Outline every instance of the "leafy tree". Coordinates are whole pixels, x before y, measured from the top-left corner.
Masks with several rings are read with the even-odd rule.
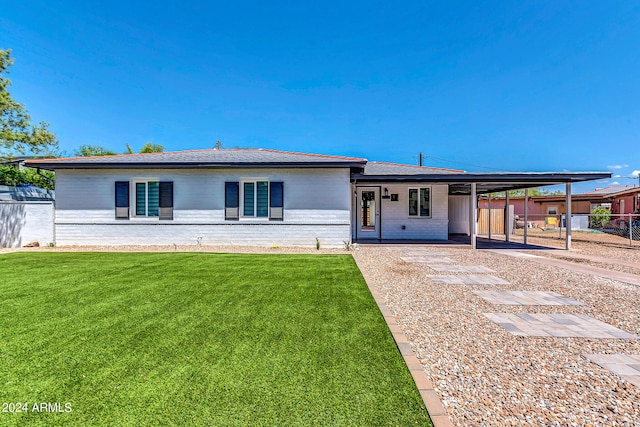
[[[553,191],[541,189],[538,187],[528,189],[528,194],[530,197],[535,196],[561,195],[565,193],[558,190]],[[509,192],[510,197],[524,197],[525,191],[523,188],[518,190],[513,190]]]
[[[4,166],[0,166],[0,185],[17,186],[30,184],[39,187],[52,190],[54,189],[53,181],[55,177],[53,172],[47,171],[41,171],[39,175],[36,169],[30,168],[18,169],[17,167],[10,165],[6,165]]]
[[[11,55],[11,50],[0,50],[0,157],[4,155],[8,156],[12,154],[39,153],[57,147],[58,143],[54,134],[48,130],[49,123],[41,121],[38,125],[31,124],[31,118],[24,105],[13,100],[8,89],[12,82],[5,75],[9,73],[9,67],[14,64]]]
[[[75,155],[80,157],[97,156],[101,156],[116,155],[117,153],[108,150],[100,146],[92,145],[82,145],[75,151]]]
[[[126,144],[126,149],[125,154],[134,154],[134,152],[132,148],[129,144],[128,142],[124,144]]]
[[[164,150],[164,146],[157,144],[153,144],[152,142],[148,142],[141,148],[140,153],[154,153],[163,152]]]

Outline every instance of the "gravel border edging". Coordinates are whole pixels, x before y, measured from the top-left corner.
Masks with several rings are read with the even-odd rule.
[[[385,304],[375,288],[372,284],[372,280],[367,276],[366,271],[358,263],[358,259],[354,259],[383,317],[409,370],[422,398],[432,423],[434,427],[454,427],[432,383],[428,378],[425,372],[424,367],[419,361],[415,355],[406,337],[398,325],[395,318]]]

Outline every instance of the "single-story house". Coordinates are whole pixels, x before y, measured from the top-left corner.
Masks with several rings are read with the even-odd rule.
[[[162,153],[28,160],[26,166],[56,171],[55,240],[56,245],[130,245],[161,244],[314,245],[317,239],[323,247],[339,247],[348,241],[423,240],[447,240],[450,234],[467,234],[475,238],[476,203],[470,203],[478,194],[547,185],[585,181],[611,177],[609,172],[563,173],[470,173],[457,170],[374,162],[361,158],[287,152],[264,149],[208,149]]]

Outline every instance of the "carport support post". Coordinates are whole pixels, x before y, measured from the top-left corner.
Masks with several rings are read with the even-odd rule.
[[[527,245],[527,241],[528,221],[528,189],[527,187],[524,191],[524,234],[523,241],[524,245]]]
[[[505,241],[508,242],[510,241],[510,224],[509,211],[510,213],[509,206],[510,201],[509,198],[509,192],[508,190],[504,193],[506,194],[505,199],[504,227],[505,231]]]
[[[566,183],[566,220],[565,218],[566,226],[566,232],[565,249],[570,251],[571,247],[571,217],[572,213],[571,200],[571,183]],[[559,225],[562,226],[562,224]]]
[[[477,224],[476,220],[477,216],[477,204],[476,183],[470,183],[470,198],[469,205],[470,209],[469,214],[469,219],[470,223],[469,225],[470,237],[472,249],[476,249],[477,245],[476,239],[477,235]]]
[[[487,200],[488,198],[488,239],[491,240],[491,193],[488,193]]]

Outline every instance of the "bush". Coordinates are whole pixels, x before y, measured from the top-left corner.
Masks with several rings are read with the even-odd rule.
[[[591,212],[592,215],[591,220],[591,228],[602,228],[605,224],[611,220],[611,209],[601,206],[599,206],[594,208]]]

